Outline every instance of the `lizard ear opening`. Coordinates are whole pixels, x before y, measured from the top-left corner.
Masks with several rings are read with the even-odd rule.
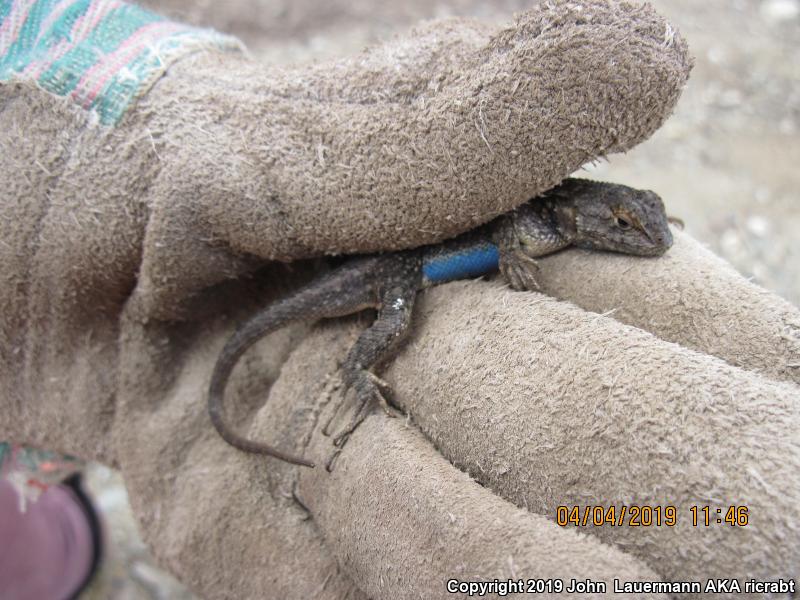
[[[555,213],[557,217],[562,233],[572,235],[574,235],[578,227],[578,209],[573,205],[560,203],[556,205]]]

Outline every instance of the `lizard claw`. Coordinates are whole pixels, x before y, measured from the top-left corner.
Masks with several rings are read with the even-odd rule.
[[[325,464],[325,468],[328,473],[332,472],[335,463],[341,453],[342,449],[340,448],[336,448],[327,460]]]

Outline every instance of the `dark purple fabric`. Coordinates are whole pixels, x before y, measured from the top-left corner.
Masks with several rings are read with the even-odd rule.
[[[95,549],[91,527],[81,503],[69,487],[57,485],[47,489],[35,503],[28,502],[26,512],[19,512],[19,495],[8,481],[0,479],[0,597],[4,600],[67,600],[85,580],[92,566]]]

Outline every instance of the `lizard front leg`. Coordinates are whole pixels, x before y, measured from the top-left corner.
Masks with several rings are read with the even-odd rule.
[[[519,291],[529,290],[532,291],[539,291],[540,287],[536,278],[539,267],[538,262],[523,252],[521,248],[509,250],[500,250],[499,269],[503,277],[512,289]]]
[[[507,215],[499,221],[493,236],[499,251],[499,269],[506,280],[513,289],[538,291],[540,287],[536,279],[539,267],[535,258],[547,255],[571,245],[574,236],[569,226],[549,205],[541,204],[535,205],[531,204],[523,205]]]
[[[342,376],[345,394],[352,390],[356,400],[355,414],[349,423],[334,439],[334,444],[340,448],[345,444],[348,437],[366,417],[377,401],[388,408],[388,404],[382,392],[389,387],[371,371],[392,356],[404,339],[410,326],[414,303],[421,281],[421,261],[418,254],[394,256],[387,265],[384,282],[382,282],[381,304],[377,320],[361,334],[350,351],[342,367]]]
[[[536,279],[536,275],[539,269],[537,261],[528,254],[523,251],[521,242],[514,226],[513,216],[504,218],[499,224],[494,236],[494,240],[498,247],[499,257],[499,270],[502,276],[512,289],[520,291],[529,290],[538,291],[540,287]]]

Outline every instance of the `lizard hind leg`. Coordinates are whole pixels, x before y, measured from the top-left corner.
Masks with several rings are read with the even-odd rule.
[[[212,424],[222,438],[229,444],[242,451],[270,456],[295,464],[312,467],[313,463],[300,456],[288,453],[269,445],[246,438],[229,425],[225,419],[224,400],[226,387],[236,365],[243,354],[261,338],[293,321],[318,319],[351,314],[379,304],[374,284],[375,275],[383,273],[385,269],[378,258],[367,257],[354,260],[325,275],[289,296],[262,309],[238,328],[225,344],[216,362],[209,386],[207,401],[207,409]]]
[[[377,403],[383,406],[387,413],[391,410],[384,394],[390,392],[389,385],[373,373],[372,369],[384,362],[397,350],[407,334],[411,321],[413,307],[420,281],[420,272],[416,261],[409,261],[404,266],[388,276],[389,280],[382,295],[381,307],[376,321],[361,334],[350,351],[342,367],[342,375],[345,397],[351,392],[356,401],[356,409],[350,421],[334,438],[334,445],[341,449],[351,434],[364,420]]]

